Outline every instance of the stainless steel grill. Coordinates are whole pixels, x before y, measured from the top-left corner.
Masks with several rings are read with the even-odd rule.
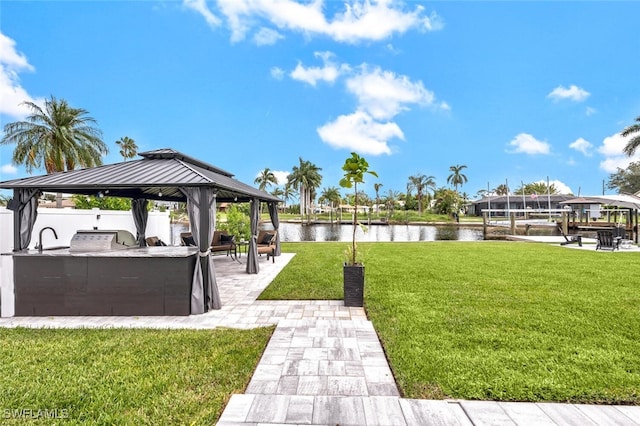
[[[135,239],[129,231],[123,230],[78,230],[70,242],[70,251],[80,251],[89,252],[104,251],[126,249],[131,247],[135,247]]]

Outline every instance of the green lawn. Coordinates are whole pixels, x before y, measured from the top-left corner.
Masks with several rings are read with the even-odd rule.
[[[208,330],[72,329],[0,329],[0,343],[2,358],[0,365],[0,403],[2,424],[23,424],[40,413],[40,424],[152,425],[173,424],[214,425],[231,394],[243,392],[273,331],[271,327],[252,330]]]
[[[590,252],[543,244],[508,242],[429,242],[425,243],[360,243],[359,247],[365,255],[366,273],[365,307],[379,334],[400,388],[404,395],[411,398],[454,398],[533,401],[563,401],[597,403],[638,403],[640,386],[640,254]],[[263,294],[261,298],[342,299],[342,253],[347,243],[283,243],[283,251],[298,253]]]

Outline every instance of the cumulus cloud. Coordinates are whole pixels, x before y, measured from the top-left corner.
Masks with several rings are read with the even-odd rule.
[[[333,61],[334,55],[330,52],[315,52],[314,55],[322,60],[324,64],[322,67],[305,67],[300,62],[290,74],[291,79],[305,82],[315,87],[318,81],[324,81],[332,84],[342,74],[350,71],[350,67],[345,64],[338,65]]]
[[[389,119],[407,109],[410,104],[433,105],[435,100],[434,93],[426,89],[421,81],[413,82],[406,76],[397,75],[389,71],[384,71],[379,68],[370,69],[364,64],[358,74],[348,79],[347,83],[347,89],[358,98],[359,108],[369,114],[376,119]]]
[[[259,46],[268,45],[274,45],[279,40],[285,38],[281,34],[274,30],[267,28],[262,28],[255,34],[254,38],[255,44]]]
[[[378,155],[385,154],[391,154],[391,150],[388,145],[388,141],[394,138],[404,139],[404,134],[400,128],[396,123],[390,122],[382,123],[377,121],[364,111],[358,111],[348,115],[342,115],[332,122],[328,123],[317,129],[318,133],[323,141],[336,148],[344,148],[364,154]]]
[[[350,43],[383,40],[397,34],[401,34],[413,29],[420,31],[434,31],[442,28],[443,22],[436,13],[427,14],[424,7],[419,5],[410,10],[403,2],[384,0],[348,0],[343,3],[343,9],[331,16],[326,16],[324,11],[330,9],[325,1],[319,0],[301,2],[292,0],[217,0],[219,14],[225,17],[231,30],[231,40],[235,42],[243,40],[255,25],[273,25],[281,31],[287,30],[300,33],[306,36],[319,35],[327,36],[338,42]],[[186,6],[202,14],[210,25],[219,26],[220,20],[206,5],[205,0],[183,0]]]
[[[618,168],[625,169],[631,162],[640,161],[640,154],[636,153],[633,157],[628,157],[623,150],[628,142],[629,137],[624,137],[617,133],[604,139],[602,144],[597,151],[605,157],[600,163],[600,169],[609,173],[616,173]]]
[[[290,77],[314,86],[320,81],[333,83],[342,76],[346,76],[345,81],[346,90],[356,98],[356,112],[342,115],[317,129],[321,140],[335,148],[343,148],[374,155],[391,154],[389,143],[392,138],[404,139],[404,134],[398,125],[392,121],[395,116],[410,109],[412,105],[429,106],[446,111],[450,111],[450,106],[444,101],[437,102],[434,93],[426,89],[421,81],[413,81],[407,76],[397,74],[364,64],[354,69],[347,64],[337,64],[334,55],[330,52],[319,52],[314,55],[324,61],[323,67],[305,67],[301,63],[290,73]]]
[[[569,146],[570,148],[582,153],[584,155],[588,157],[592,156],[592,153],[593,145],[589,142],[582,138],[578,138],[576,141],[572,142]]]
[[[583,89],[575,85],[571,85],[571,86],[567,88],[563,86],[559,86],[552,90],[547,96],[548,97],[555,101],[565,100],[569,100],[577,102],[583,101],[590,96],[590,93]]]
[[[287,181],[288,175],[289,177],[290,172],[286,171],[272,171],[276,177],[279,186],[280,185],[284,185]]]
[[[535,139],[532,135],[525,133],[519,133],[513,140],[509,142],[508,146],[512,148],[507,150],[507,152],[512,153],[522,153],[532,155],[541,154],[545,155],[550,153],[550,146],[548,143]]]
[[[11,164],[6,164],[0,167],[0,172],[2,172],[4,174],[9,174],[13,175],[17,173],[17,168]]]
[[[557,180],[549,180],[548,182],[550,186],[551,186],[555,187],[559,194],[572,194],[573,192],[570,187],[561,181]],[[545,180],[541,180],[534,182],[534,183],[547,185],[547,181]],[[537,195],[541,195],[543,194],[539,194]]]
[[[18,119],[24,118],[30,111],[22,104],[25,102],[32,102],[40,105],[45,103],[43,98],[35,98],[28,94],[26,90],[20,85],[19,76],[19,72],[33,72],[34,68],[22,53],[17,51],[15,41],[0,32],[0,113],[8,115]]]

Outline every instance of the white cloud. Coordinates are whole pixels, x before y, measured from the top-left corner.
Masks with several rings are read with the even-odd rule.
[[[39,105],[44,104],[44,99],[31,97],[20,84],[18,74],[25,71],[30,72],[34,71],[34,67],[29,64],[26,57],[15,49],[15,41],[0,32],[0,113],[5,114],[20,119],[28,115],[29,111],[23,104],[25,102],[32,102]]]
[[[286,171],[272,171],[276,177],[279,186],[280,185],[284,185],[287,181],[287,177],[289,176],[290,172]]]
[[[617,133],[604,139],[602,144],[597,151],[605,157],[600,163],[600,169],[609,173],[616,173],[618,168],[624,169],[632,162],[640,160],[640,153],[636,153],[633,157],[628,157],[624,152],[624,148],[628,141],[628,137],[626,138]]]
[[[596,109],[591,107],[587,107],[585,111],[585,115],[588,116],[589,116],[593,115],[597,113],[597,111]]]
[[[555,187],[559,194],[572,194],[573,192],[569,186],[562,182],[558,180],[549,180],[548,184]],[[545,180],[541,180],[534,182],[535,183],[547,185],[547,181]],[[537,195],[541,196],[544,194],[539,194]]]
[[[274,30],[267,28],[262,28],[255,34],[254,39],[255,43],[259,46],[268,45],[273,45],[279,40],[285,38],[281,34]]]
[[[333,61],[333,54],[330,52],[315,52],[314,56],[322,59],[324,63],[322,67],[304,67],[300,62],[290,74],[290,77],[295,80],[303,81],[315,87],[318,81],[324,81],[332,84],[342,74],[350,71],[350,67],[346,64],[338,65]]]
[[[16,174],[18,170],[17,169],[16,167],[10,164],[6,164],[0,167],[0,172],[2,172],[4,174]]]
[[[589,142],[582,138],[578,138],[578,139],[570,144],[569,147],[579,152],[588,157],[592,156],[592,153],[593,145]]]
[[[271,76],[275,79],[277,80],[281,80],[283,79],[285,74],[284,70],[278,67],[272,67],[270,71]]]
[[[558,101],[566,99],[571,100],[577,102],[583,101],[590,96],[590,93],[583,89],[575,85],[571,85],[568,89],[563,86],[559,86],[552,90],[547,96],[555,101]]]
[[[434,31],[442,28],[443,23],[437,14],[427,15],[423,6],[418,5],[412,10],[407,9],[402,2],[385,0],[348,0],[344,2],[344,9],[331,17],[325,16],[326,3],[321,0],[314,0],[302,2],[291,0],[218,0],[219,13],[226,17],[232,32],[231,39],[235,42],[243,40],[248,32],[256,25],[264,25],[265,22],[276,27],[281,31],[286,30],[301,33],[306,36],[317,35],[325,35],[336,41],[348,43],[356,43],[363,40],[383,40],[397,33],[401,34],[413,29],[421,31]],[[218,20],[206,6],[204,0],[184,0],[185,5],[201,13],[210,24]]]
[[[389,119],[403,111],[408,109],[407,104],[433,105],[435,100],[434,93],[426,89],[421,81],[413,82],[406,76],[401,76],[389,71],[383,71],[377,67],[371,70],[363,64],[359,74],[347,80],[347,89],[357,97],[359,102],[359,109],[365,111],[376,119]]]
[[[319,135],[322,140],[331,146],[337,148],[344,148],[364,154],[378,155],[385,154],[391,154],[391,150],[388,145],[388,141],[393,138],[398,138],[404,140],[404,134],[398,125],[392,122],[382,123],[378,122],[365,112],[358,111],[349,115],[342,115],[332,122],[328,123],[317,129]]]
[[[545,154],[545,155],[550,153],[550,145],[545,142],[539,141],[529,134],[521,133],[516,136],[508,145],[513,148],[511,150],[507,150],[507,152],[512,153],[522,153],[531,155],[540,154]]]
[[[217,27],[221,24],[221,20],[216,16],[213,13],[208,7],[205,0],[183,0],[183,3],[186,7],[195,11],[204,17],[206,22],[212,27]]]
[[[275,176],[277,181],[277,185],[282,185],[286,183],[287,182],[287,178],[290,173],[291,172],[285,171],[280,171],[270,170]],[[256,173],[255,178],[257,178],[261,176],[262,172],[261,170],[260,172]]]

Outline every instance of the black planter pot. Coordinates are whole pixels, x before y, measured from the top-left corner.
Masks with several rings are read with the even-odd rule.
[[[350,265],[344,264],[343,269],[344,291],[344,306],[361,307],[363,306],[364,287],[364,265]]]

